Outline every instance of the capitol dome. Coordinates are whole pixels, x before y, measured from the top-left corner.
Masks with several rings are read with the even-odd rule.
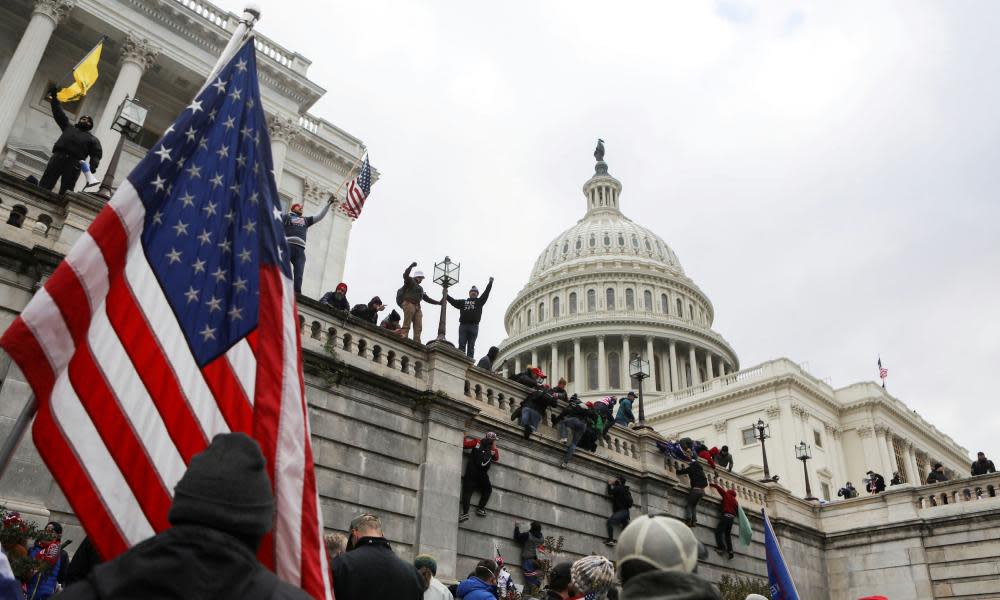
[[[629,360],[638,356],[649,362],[650,379],[643,384],[647,396],[678,391],[739,369],[737,355],[721,335],[713,331],[714,309],[709,299],[685,273],[674,251],[658,235],[627,218],[620,210],[621,182],[609,174],[601,143],[596,152],[595,174],[582,186],[587,208],[582,219],[548,243],[535,262],[528,282],[505,312],[506,341],[502,342],[500,359],[507,370],[521,370],[530,364],[545,369],[553,383],[563,376],[569,381],[568,389],[584,398],[623,393],[638,383],[629,379]]]

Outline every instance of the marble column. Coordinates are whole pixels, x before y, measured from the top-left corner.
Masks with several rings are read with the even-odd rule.
[[[521,373],[522,371],[522,364],[520,355],[516,355],[514,360],[515,362],[515,373]]]
[[[536,348],[531,351],[531,366],[538,368],[540,368],[539,361],[538,352]]]
[[[887,429],[883,426],[878,425],[874,427],[876,447],[876,451],[881,463],[880,469],[872,469],[883,474],[887,479],[892,477],[892,464],[887,453],[886,439]]]
[[[884,444],[877,444],[875,438],[873,427],[861,427],[857,429],[857,434],[861,440],[863,453],[865,464],[861,465],[862,469],[861,473],[856,474],[860,477],[868,470],[878,471],[883,468],[882,465],[881,453],[879,447],[883,448],[882,452],[884,452]]]
[[[583,381],[583,371],[581,347],[580,339],[576,338],[573,342],[574,346],[574,392],[578,394],[582,393],[586,388]]]
[[[676,344],[674,340],[669,340],[669,356],[670,378],[670,388],[672,392],[677,392],[679,389],[679,382],[677,361]]]
[[[708,381],[714,379],[714,374],[713,355],[707,351],[705,364],[706,368],[706,377]]]
[[[603,335],[597,336],[598,344],[598,388],[603,391],[607,389],[608,385],[608,381],[607,362],[605,350],[605,337]]]
[[[11,132],[19,116],[20,110],[53,32],[59,23],[75,5],[76,0],[35,0],[29,22],[0,80],[0,130],[0,151],[5,147]]]
[[[887,429],[885,435],[886,448],[889,460],[890,466],[891,467],[885,475],[890,480],[893,472],[905,471],[905,468],[899,465],[898,460],[897,462],[893,441],[894,437],[892,431]]]
[[[622,342],[622,361],[624,364],[624,369],[623,371],[625,380],[629,382],[629,384],[625,386],[631,388],[631,378],[629,374],[631,355],[629,336],[625,335]]]
[[[650,381],[652,381],[652,386],[648,388],[650,392],[656,390],[655,367],[655,359],[653,338],[650,336],[646,336],[646,359],[649,363],[650,377]]]
[[[912,441],[906,440],[905,447],[908,474],[907,472],[906,482],[916,485],[921,485],[921,475],[917,466],[915,452]]]
[[[301,129],[296,120],[276,115],[272,115],[268,118],[271,143],[272,160],[274,177],[276,185],[279,189],[288,147],[300,134]]]
[[[95,123],[93,133],[100,141],[104,155],[96,175],[99,180],[103,178],[105,172],[110,163],[111,156],[119,141],[121,134],[111,129],[117,115],[120,106],[126,97],[135,98],[142,76],[155,62],[159,50],[146,39],[127,34],[121,48],[121,66],[111,92],[98,119]],[[146,106],[153,106],[157,98],[139,99]],[[120,181],[128,174],[122,172],[117,175]],[[79,185],[86,184],[81,181]]]
[[[552,342],[551,347],[551,352],[550,371],[549,375],[553,386],[558,382],[560,375],[559,363],[558,344]]]
[[[697,357],[695,348],[692,344],[689,348],[689,357],[688,361],[690,365],[692,382],[692,385],[699,385],[701,382],[700,374],[697,367]]]

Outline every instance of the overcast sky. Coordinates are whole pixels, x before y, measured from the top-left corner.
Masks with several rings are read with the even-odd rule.
[[[346,275],[352,303],[377,294],[392,299],[404,267],[414,259],[426,270],[447,254],[462,264],[461,289],[497,277],[478,340],[480,353],[504,338],[502,312],[526,282],[535,259],[546,244],[582,216],[586,205],[580,187],[592,175],[595,138],[606,140],[609,171],[624,183],[621,206],[626,215],[656,232],[675,250],[686,272],[715,304],[715,329],[733,345],[744,367],[786,356],[836,387],[877,378],[876,355],[889,370],[888,389],[971,451],[997,451],[1000,344],[1000,47],[1000,4],[988,2],[789,2],[467,2],[263,0],[259,31],[314,61],[308,75],[329,91],[312,111],[365,140],[381,178],[352,234]],[[238,12],[243,0],[215,0]],[[433,330],[437,309],[424,312]]]

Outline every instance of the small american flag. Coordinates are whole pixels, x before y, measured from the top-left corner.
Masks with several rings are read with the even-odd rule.
[[[882,381],[882,387],[885,388],[885,380],[888,374],[888,370],[882,366],[882,362],[879,356],[877,363],[878,365],[879,375]]]
[[[0,341],[28,379],[39,405],[32,432],[37,449],[105,561],[170,526],[167,516],[175,486],[193,456],[202,451],[217,433],[243,431],[257,439],[266,459],[276,502],[275,527],[262,543],[258,556],[281,577],[317,598],[332,598],[324,549],[299,350],[298,320],[265,120],[258,83],[254,44],[252,36],[192,101],[121,186]]]
[[[357,176],[348,184],[347,189],[346,199],[341,205],[341,209],[352,219],[357,219],[360,215],[371,188],[371,171],[368,157],[365,156],[362,166]]]

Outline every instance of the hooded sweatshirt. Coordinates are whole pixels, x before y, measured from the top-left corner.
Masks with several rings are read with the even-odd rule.
[[[79,124],[71,125],[58,100],[53,97],[50,101],[53,117],[62,132],[51,150],[55,153],[63,153],[78,161],[86,159],[89,155],[91,171],[96,172],[102,156],[102,148],[98,139],[88,130],[83,129]]]
[[[470,577],[459,584],[456,592],[457,596],[460,600],[496,600],[498,591],[496,586],[488,583],[476,577]]]
[[[694,574],[668,571],[650,571],[635,576],[626,581],[619,596],[620,600],[721,600],[721,597],[709,583]]]

